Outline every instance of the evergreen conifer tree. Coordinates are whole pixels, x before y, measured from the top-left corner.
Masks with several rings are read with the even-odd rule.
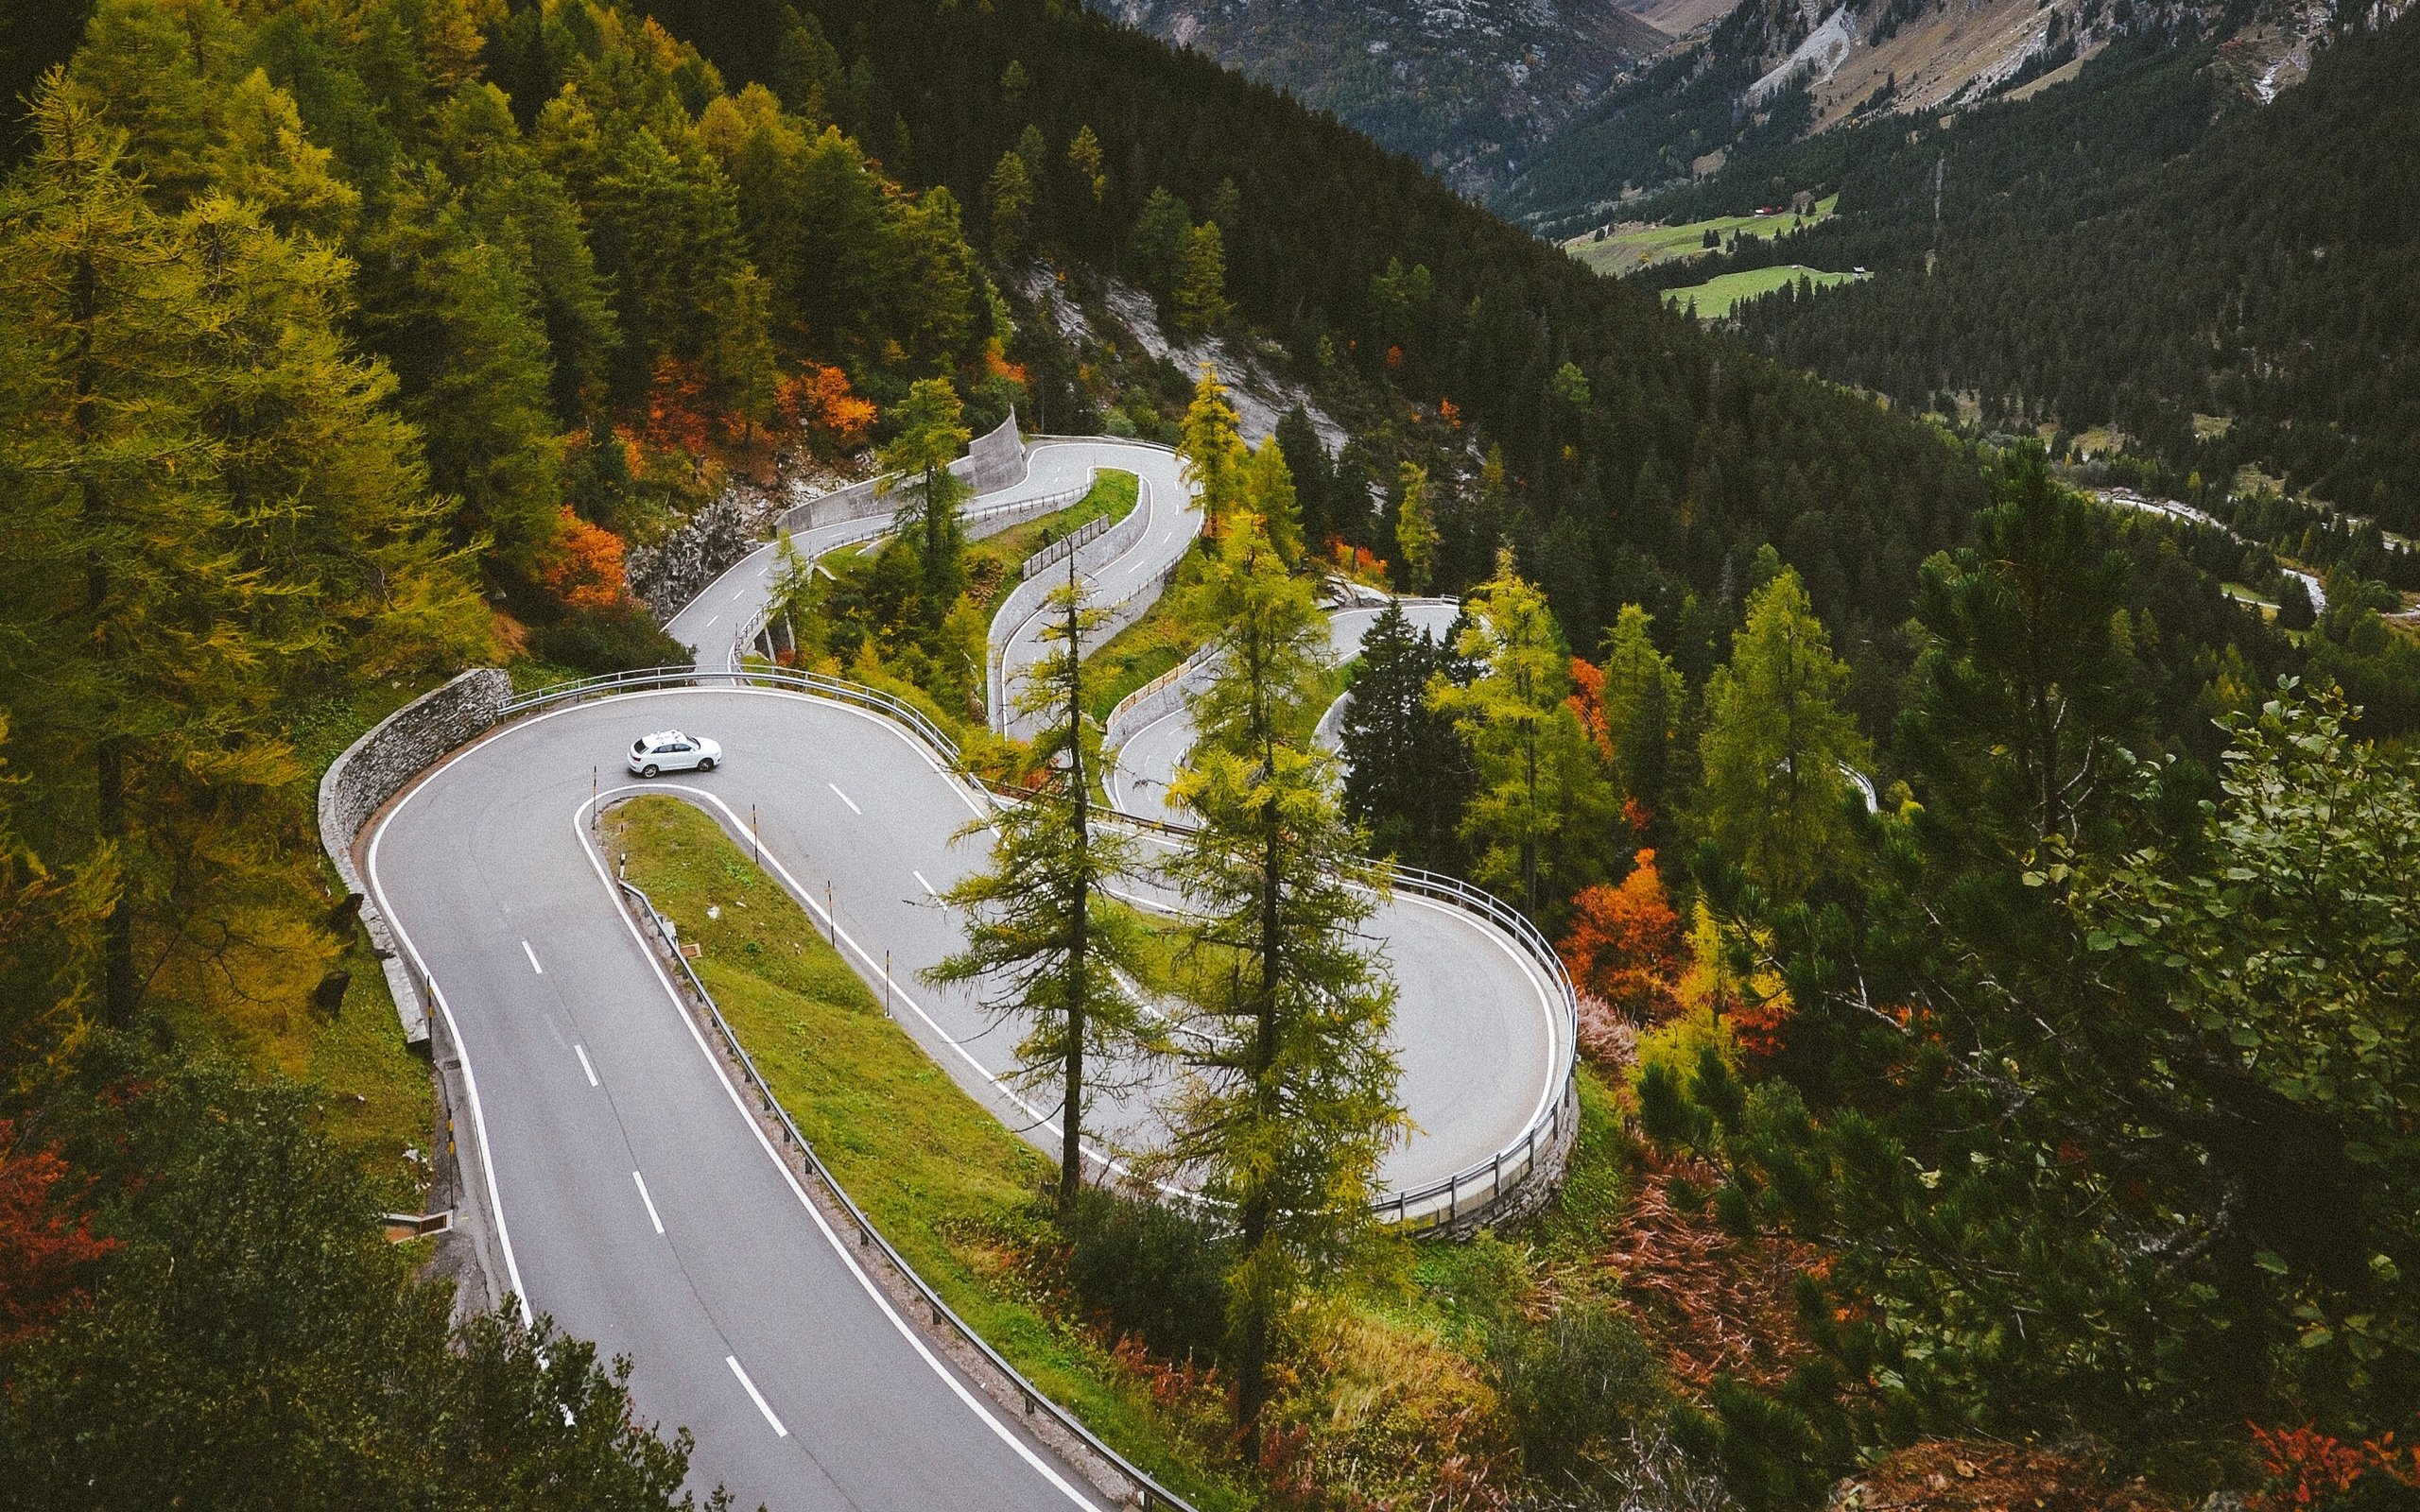
[[[1047,650],[1029,669],[1016,705],[1034,726],[1031,762],[1039,782],[1018,801],[1001,806],[990,823],[972,825],[965,834],[995,833],[990,867],[949,888],[942,901],[967,918],[967,944],[928,974],[934,982],[991,983],[987,1004],[997,1015],[1022,1015],[1027,1030],[1016,1050],[1021,1085],[1058,1092],[1061,1145],[1057,1208],[1063,1225],[1072,1216],[1083,1176],[1082,1128],[1089,1100],[1105,1079],[1136,1070],[1133,1053],[1150,1044],[1137,1003],[1123,984],[1141,969],[1144,941],[1137,919],[1114,903],[1109,891],[1137,868],[1132,839],[1095,817],[1090,788],[1099,763],[1099,731],[1088,714],[1083,653],[1105,615],[1089,605],[1070,561],[1068,582],[1051,592],[1042,632]]]
[[[1851,840],[1842,805],[1851,786],[1846,768],[1871,765],[1865,744],[1838,702],[1848,669],[1831,654],[1828,636],[1808,603],[1795,571],[1785,568],[1749,598],[1745,625],[1734,634],[1731,660],[1709,679],[1705,691],[1706,726],[1701,741],[1705,827],[1710,839],[1772,900],[1795,902],[1828,869],[1845,861]]]
[[[1470,756],[1450,716],[1429,703],[1428,684],[1444,670],[1449,653],[1425,632],[1415,630],[1399,604],[1392,599],[1361,642],[1361,669],[1353,685],[1340,730],[1346,816],[1371,832],[1377,851],[1429,869],[1453,869],[1460,864],[1456,830],[1471,790]]]
[[[1170,297],[1176,328],[1181,335],[1193,339],[1208,335],[1226,323],[1232,309],[1226,294],[1226,267],[1222,235],[1217,221],[1206,221],[1189,232],[1179,248]]]
[[[1199,1003],[1208,1032],[1185,1041],[1192,1075],[1169,1110],[1170,1137],[1162,1163],[1198,1177],[1203,1194],[1232,1213],[1235,1229],[1229,1319],[1239,1426],[1248,1458],[1255,1454],[1269,1390],[1273,1326],[1305,1277],[1337,1258],[1372,1219],[1368,1204],[1382,1156],[1407,1126],[1396,1094],[1398,1071],[1387,1039],[1395,989],[1358,931],[1374,910],[1381,874],[1348,858],[1363,853],[1365,837],[1342,817],[1332,758],[1292,736],[1324,635],[1306,586],[1288,576],[1250,515],[1236,520],[1208,592],[1224,631],[1216,676],[1193,703],[1201,739],[1172,795],[1200,826],[1167,872],[1199,918],[1198,936],[1214,961]]]
[[[1571,690],[1570,660],[1542,593],[1520,576],[1510,547],[1500,552],[1495,575],[1470,595],[1458,651],[1477,671],[1466,686],[1439,674],[1430,679],[1430,702],[1451,717],[1477,755],[1479,785],[1462,822],[1463,836],[1476,848],[1473,879],[1506,891],[1534,917],[1592,881],[1611,832],[1612,797],[1594,747],[1566,701]]]

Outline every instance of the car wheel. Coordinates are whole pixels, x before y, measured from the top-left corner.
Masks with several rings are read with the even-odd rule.
[[[701,758],[698,765],[698,769],[701,772],[710,772],[715,769],[717,763],[714,757]]]
[[[643,778],[651,779],[658,775],[659,769],[655,764],[649,763],[642,767],[641,774]]]

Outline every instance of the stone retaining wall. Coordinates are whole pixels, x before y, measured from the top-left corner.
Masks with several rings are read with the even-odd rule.
[[[359,915],[381,959],[408,1043],[424,1043],[430,1034],[424,1006],[390,929],[372,900],[352,856],[353,845],[370,817],[415,777],[445,754],[498,724],[512,695],[509,676],[495,668],[476,668],[462,674],[382,720],[339,755],[321,777],[318,796],[319,827],[323,846],[348,892],[364,898]]]
[[[1529,1170],[1493,1200],[1458,1214],[1430,1231],[1435,1236],[1457,1242],[1471,1239],[1482,1229],[1498,1230],[1513,1227],[1543,1211],[1556,1196],[1563,1186],[1579,1130],[1580,1115],[1576,1084],[1567,1081],[1557,1138],[1540,1152]]]

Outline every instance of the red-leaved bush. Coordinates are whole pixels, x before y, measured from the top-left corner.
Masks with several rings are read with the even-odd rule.
[[[0,1351],[48,1328],[60,1315],[86,1298],[78,1278],[85,1267],[117,1248],[118,1241],[92,1233],[89,1216],[72,1211],[63,1188],[71,1170],[55,1146],[15,1148],[13,1125],[0,1120]]]

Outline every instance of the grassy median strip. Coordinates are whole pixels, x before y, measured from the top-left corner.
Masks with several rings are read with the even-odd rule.
[[[1057,1239],[1037,1195],[1055,1167],[965,1092],[884,1012],[876,996],[817,930],[810,918],[705,815],[672,797],[644,797],[613,808],[605,817],[608,849],[629,853],[628,875],[698,948],[698,972],[777,1096],[833,1173],[890,1242],[959,1314],[1036,1385],[1074,1412],[1101,1437],[1205,1511],[1249,1504],[1241,1491],[1205,1473],[1152,1409],[1146,1387],[1121,1376],[1107,1351],[1053,1308],[1048,1278],[1035,1276],[1031,1258],[1055,1252]]]
[[[1087,492],[1073,505],[1036,519],[1023,522],[969,545],[970,555],[980,552],[995,554],[1011,569],[1022,564],[1028,557],[1098,519],[1122,520],[1137,506],[1140,491],[1138,475],[1125,471],[1101,471]]]

